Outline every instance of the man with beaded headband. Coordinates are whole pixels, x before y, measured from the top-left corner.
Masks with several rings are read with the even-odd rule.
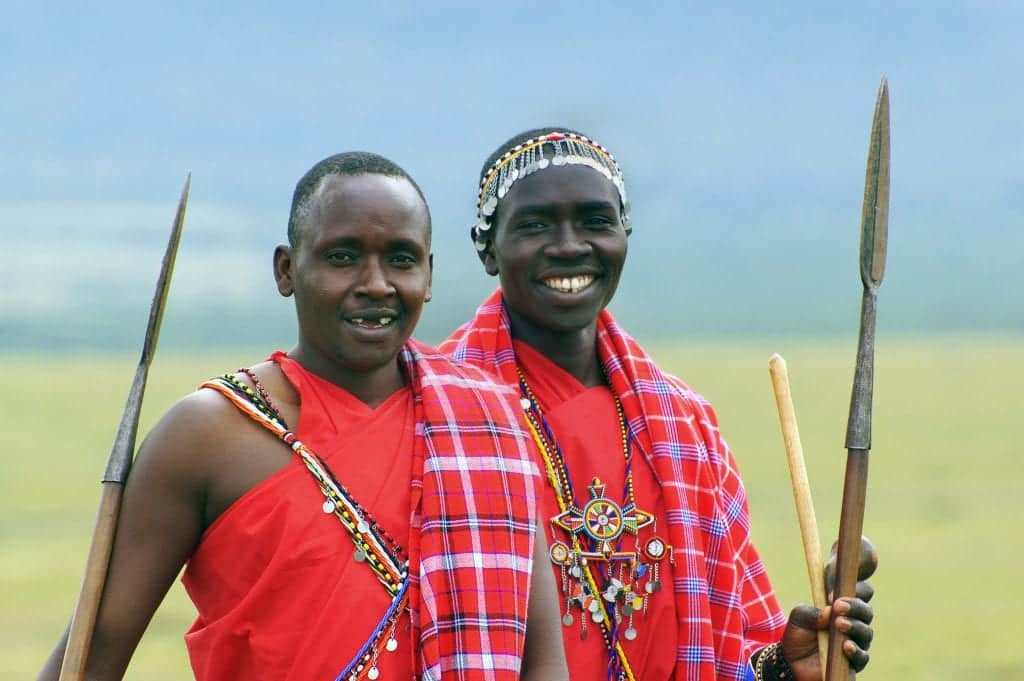
[[[174,406],[146,438],[126,487],[121,520],[89,659],[88,679],[120,679],[147,622],[184,563],[183,581],[199,613],[185,639],[197,680],[356,681],[363,679],[443,681],[548,681],[567,678],[553,601],[531,595],[556,592],[547,568],[530,574],[534,550],[546,564],[543,536],[536,540],[538,473],[518,394],[477,368],[459,365],[409,337],[430,294],[432,264],[429,209],[413,179],[394,163],[371,153],[346,153],[322,160],[299,181],[294,195],[287,244],[274,251],[274,274],[280,294],[295,297],[299,339],[292,351],[273,353],[268,361],[209,382]],[[39,679],[57,679],[64,642],[58,645]]]
[[[501,380],[519,389],[547,479],[540,508],[548,520],[549,558],[559,586],[565,650],[573,680],[713,681],[780,678],[820,681],[816,631],[828,627],[828,614],[800,605],[785,619],[749,535],[747,501],[733,456],[722,438],[712,406],[680,380],[661,371],[637,343],[618,326],[605,308],[614,294],[625,261],[631,228],[624,176],[610,152],[591,138],[560,127],[523,132],[502,145],[483,165],[472,238],[487,273],[500,278],[500,288],[440,348],[455,358],[495,371]],[[837,624],[851,636],[844,650],[855,670],[866,666],[871,636],[870,584],[861,582],[857,598],[837,601]],[[866,562],[862,579],[874,569]]]

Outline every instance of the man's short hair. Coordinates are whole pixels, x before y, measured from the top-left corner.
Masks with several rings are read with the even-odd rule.
[[[374,174],[406,180],[413,186],[423,202],[427,212],[429,233],[431,223],[429,207],[422,191],[413,178],[402,168],[391,160],[370,152],[345,152],[325,158],[312,167],[298,182],[294,191],[288,225],[288,237],[289,245],[294,248],[298,243],[301,229],[312,209],[313,197],[324,178],[333,175],[341,175],[354,176],[368,174]]]

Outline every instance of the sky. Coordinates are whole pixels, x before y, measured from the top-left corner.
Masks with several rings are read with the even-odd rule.
[[[438,341],[496,285],[481,271],[468,237],[480,163],[505,139],[524,129],[553,124],[583,130],[612,150],[625,172],[634,209],[630,259],[613,310],[628,326],[649,337],[850,332],[858,321],[857,242],[871,111],[881,76],[888,77],[891,92],[893,167],[888,268],[879,303],[879,328],[897,333],[1024,333],[1024,137],[1021,125],[1024,9],[1014,3],[868,2],[821,8],[818,3],[491,3],[126,3],[15,2],[0,8],[0,271],[0,347],[135,347],[141,335],[164,243],[185,174],[192,172],[192,195],[162,342],[183,345],[236,342],[242,333],[256,344],[288,344],[295,337],[290,303],[277,297],[269,268],[273,246],[283,240],[294,182],[317,160],[342,150],[374,150],[402,164],[422,185],[434,215],[435,297],[425,313],[420,335]]]

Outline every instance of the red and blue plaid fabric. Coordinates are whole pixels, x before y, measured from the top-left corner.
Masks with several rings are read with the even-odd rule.
[[[734,457],[719,432],[717,418],[709,402],[678,379],[661,371],[643,349],[615,323],[607,309],[598,317],[598,352],[612,389],[618,396],[640,449],[650,463],[662,489],[675,561],[673,584],[678,616],[676,681],[740,681],[745,678],[748,658],[754,651],[781,638],[785,623],[762,563],[750,539],[749,509]],[[480,306],[474,318],[454,332],[439,348],[454,358],[494,370],[505,384],[518,385],[509,321],[499,289]]]
[[[472,366],[459,366],[430,347],[411,341],[401,354],[412,388],[417,416],[417,445],[413,470],[422,470],[422,478],[414,477],[413,486],[420,485],[420,511],[413,523],[411,559],[419,564],[410,564],[412,617],[421,644],[420,661],[422,681],[510,681],[518,679],[523,652],[532,555],[534,548],[539,475],[516,389],[495,384],[493,376]]]

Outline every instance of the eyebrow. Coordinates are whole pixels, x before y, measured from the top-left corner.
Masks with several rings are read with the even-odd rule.
[[[416,240],[403,237],[388,238],[387,245],[387,251],[409,251],[420,254],[426,253],[428,249],[426,245]],[[318,247],[324,250],[337,247],[360,249],[364,246],[364,240],[356,237],[347,236],[319,243]]]
[[[591,212],[607,210],[612,211],[618,209],[619,205],[603,200],[597,200],[595,201],[587,201],[574,204],[575,208],[582,211]],[[542,203],[536,204],[521,206],[514,211],[513,215],[533,213],[543,213],[550,212],[555,209],[552,203]]]

